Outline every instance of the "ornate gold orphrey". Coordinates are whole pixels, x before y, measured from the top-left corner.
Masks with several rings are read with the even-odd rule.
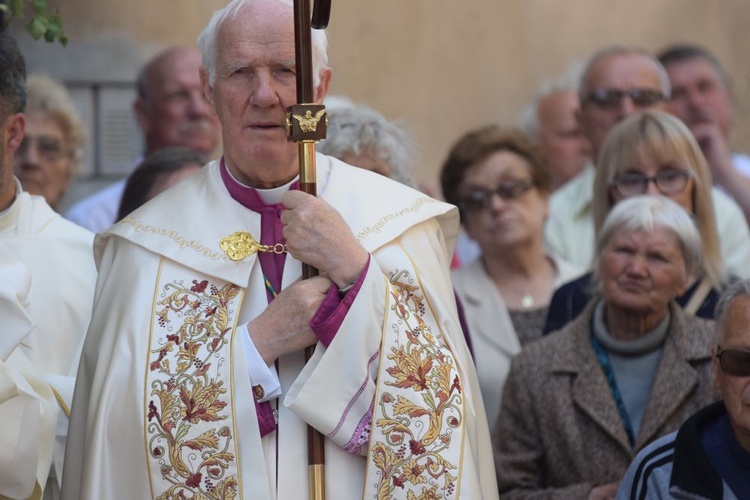
[[[239,231],[220,240],[220,249],[225,252],[230,259],[234,261],[240,261],[258,252],[271,252],[277,254],[287,253],[287,250],[284,244],[278,243],[272,246],[260,244],[250,233],[243,231]]]

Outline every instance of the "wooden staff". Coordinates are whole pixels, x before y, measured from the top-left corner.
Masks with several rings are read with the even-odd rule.
[[[324,29],[328,23],[330,12],[330,0],[316,0],[311,22],[309,0],[294,0],[296,80],[297,104],[288,108],[286,121],[289,140],[298,143],[300,178],[300,191],[316,196],[316,180],[315,143],[326,137],[327,123],[325,107],[314,103],[311,28]],[[325,500],[325,469],[324,436],[308,424],[308,453],[310,500]],[[319,273],[314,267],[303,263],[302,272],[303,280],[315,276]],[[314,351],[314,347],[308,347],[305,352],[305,358],[308,362]]]

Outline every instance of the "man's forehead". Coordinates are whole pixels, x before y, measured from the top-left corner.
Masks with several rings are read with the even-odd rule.
[[[714,65],[707,59],[700,57],[696,57],[688,60],[674,62],[665,67],[673,85],[678,84],[687,84],[693,81],[709,79],[723,83],[722,79]]]
[[[729,345],[736,346],[742,346],[750,348],[750,297],[746,296],[740,296],[733,299],[730,303],[726,311],[725,316],[720,326],[723,330],[722,348]]]
[[[659,90],[661,78],[655,62],[645,54],[637,53],[618,53],[604,56],[593,64],[587,75],[586,82],[589,90],[610,86],[654,86]]]

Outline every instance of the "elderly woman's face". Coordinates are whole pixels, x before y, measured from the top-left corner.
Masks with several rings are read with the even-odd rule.
[[[652,231],[616,231],[603,250],[599,263],[599,271],[604,299],[610,305],[639,315],[656,314],[665,311],[670,300],[684,292],[688,280],[686,263],[679,241],[675,234],[669,230],[658,226]]]
[[[693,213],[693,193],[695,182],[691,171],[681,166],[675,161],[671,160],[658,162],[654,157],[644,156],[641,161],[614,177],[610,190],[615,203],[625,198],[641,194],[666,196],[684,208],[688,213]]]
[[[507,151],[501,151],[493,154],[482,162],[472,166],[466,171],[460,190],[461,196],[464,201],[464,225],[468,235],[480,245],[485,255],[496,249],[513,247],[536,238],[542,238],[544,221],[548,213],[548,196],[539,192],[532,182],[530,167],[525,159],[514,153]]]
[[[43,196],[50,205],[54,208],[68,189],[72,174],[71,170],[72,166],[69,146],[66,142],[65,134],[59,123],[45,113],[38,111],[32,111],[26,114],[26,127],[24,137],[21,145],[16,152],[14,160],[14,173],[19,178],[24,190],[32,194]]]

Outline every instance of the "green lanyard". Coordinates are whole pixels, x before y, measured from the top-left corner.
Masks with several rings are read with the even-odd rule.
[[[616,404],[631,447],[634,445],[635,439],[633,428],[627,411],[616,383],[616,381],[609,357],[606,351],[592,333],[591,342],[597,356],[597,358],[606,376],[611,392]]]

